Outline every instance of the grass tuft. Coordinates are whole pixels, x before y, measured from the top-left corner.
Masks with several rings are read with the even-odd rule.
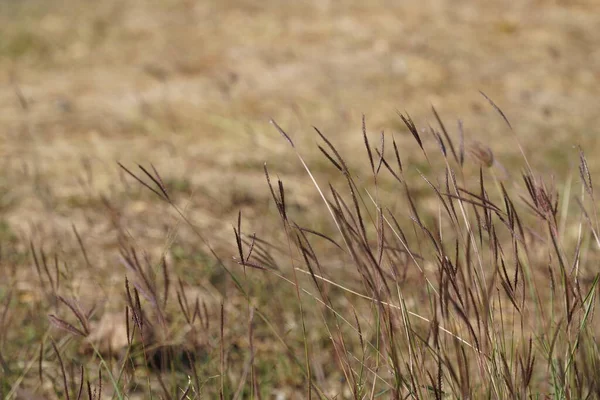
[[[119,162],[124,181],[130,178],[163,201],[154,205],[171,216],[172,226],[162,232],[166,243],[161,250],[150,249],[128,229],[124,200],[101,196],[108,210],[106,224],[114,229],[117,246],[107,249],[123,269],[108,268],[89,245],[95,238],[72,226],[70,252],[29,239],[20,244],[29,254],[35,280],[30,293],[0,285],[0,350],[9,346],[24,326],[9,321],[26,321],[16,310],[26,308],[29,316],[39,319],[36,346],[19,350],[17,358],[0,351],[1,387],[7,398],[19,398],[25,393],[58,398],[127,398],[142,392],[145,398],[189,399],[204,398],[262,399],[281,392],[299,398],[432,398],[595,398],[600,392],[595,373],[600,363],[595,314],[598,298],[598,221],[591,174],[583,151],[579,149],[580,192],[535,172],[526,158],[519,182],[506,171],[488,144],[476,141],[466,143],[460,122],[458,147],[436,109],[432,110],[440,129],[420,130],[408,115],[399,114],[415,143],[401,146],[383,132],[372,141],[363,115],[361,132],[367,158],[365,164],[345,159],[341,150],[316,127],[317,147],[331,171],[312,170],[290,133],[271,121],[308,177],[308,189],[317,192],[322,203],[293,208],[295,190],[264,164],[265,186],[275,207],[247,222],[239,210],[230,241],[224,242],[199,228],[181,197],[195,194],[167,190],[171,177],[162,178],[154,164],[137,174]],[[421,153],[425,164],[401,161],[400,153]],[[513,130],[504,113],[484,95]],[[187,242],[181,231],[188,229],[194,239]],[[109,377],[110,386],[103,385],[103,375]],[[214,269],[221,271],[217,286]],[[16,269],[10,279],[18,283]],[[226,262],[223,253],[235,256]]]

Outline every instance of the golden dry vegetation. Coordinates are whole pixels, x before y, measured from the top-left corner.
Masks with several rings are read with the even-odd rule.
[[[578,144],[585,152],[591,176],[600,176],[598,129],[600,125],[600,4],[596,1],[368,1],[142,0],[93,2],[25,0],[0,2],[0,301],[0,392],[8,398],[64,398],[63,374],[76,398],[81,365],[93,388],[98,386],[97,370],[112,370],[118,385],[103,374],[103,397],[180,398],[189,380],[189,359],[171,363],[171,374],[162,374],[144,363],[156,346],[190,347],[200,378],[186,396],[238,398],[305,398],[310,384],[315,397],[358,398],[339,353],[347,326],[332,333],[333,316],[320,309],[319,291],[308,275],[295,276],[289,264],[302,262],[287,234],[294,227],[282,223],[265,178],[265,161],[273,184],[281,177],[285,187],[287,211],[298,224],[333,237],[338,232],[320,195],[293,149],[269,121],[273,119],[285,130],[324,189],[329,181],[342,185],[347,181],[316,147],[328,148],[312,127],[316,126],[345,158],[359,185],[375,188],[360,123],[364,113],[370,145],[380,149],[380,132],[385,131],[385,154],[397,168],[391,142],[395,140],[423,221],[441,227],[439,199],[420,175],[443,180],[445,168],[430,130],[441,130],[432,110],[434,106],[457,146],[461,125],[472,154],[460,175],[466,187],[479,188],[478,159],[490,149],[497,164],[488,172],[490,190],[498,195],[500,182],[515,191],[514,202],[527,193],[520,173],[528,167],[519,148],[520,143],[531,169],[562,196],[582,193]],[[378,344],[373,303],[349,294],[350,289],[372,296],[356,271],[323,240],[313,245],[331,270],[324,274],[343,287],[331,286],[331,308],[359,322]],[[269,273],[231,261],[238,253],[234,231],[241,211],[246,253],[253,233],[272,244],[279,272]],[[409,268],[401,286],[407,309],[428,316],[427,270],[434,281],[435,257]],[[410,225],[410,209],[393,177],[383,167],[377,193],[405,227]],[[125,308],[136,316],[134,286],[156,328],[137,339],[148,348],[141,351],[128,344]],[[558,228],[565,245],[576,246],[582,224],[575,202],[562,202]],[[368,357],[357,364],[365,367],[366,398],[371,398],[371,384],[385,399],[393,392],[383,383],[395,374]],[[145,176],[138,164],[159,177],[171,201],[163,201],[128,173]],[[545,244],[532,251],[531,266],[549,264],[547,233],[531,234]],[[426,159],[397,112],[411,115],[425,142]],[[556,385],[535,376],[536,393],[547,396]],[[377,247],[379,223],[366,217],[372,246]],[[84,339],[59,328],[62,320],[84,331]],[[484,92],[509,118],[513,131],[479,91]],[[595,287],[593,270],[582,269],[584,286]],[[135,269],[146,262],[156,289]],[[286,280],[299,283],[312,294],[298,294]],[[90,312],[82,326],[73,309]],[[165,306],[149,305],[158,290]],[[591,243],[585,259],[594,260],[597,251]],[[347,339],[349,349],[360,345],[356,337]],[[182,308],[198,317],[190,324]],[[376,214],[364,191],[365,208]],[[473,377],[479,389],[487,384]]]

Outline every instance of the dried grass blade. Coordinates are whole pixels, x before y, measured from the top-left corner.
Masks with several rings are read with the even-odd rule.
[[[165,198],[170,202],[171,202],[171,200],[164,186],[160,177],[157,172],[157,178],[156,178],[142,166],[138,164],[138,166],[148,177],[148,178],[152,180],[161,191]],[[156,171],[153,165],[152,168]]]
[[[137,181],[145,187],[151,191],[163,200],[169,202],[169,200],[162,194],[150,186],[145,182],[142,180],[119,162],[117,164],[126,172]]]
[[[62,374],[65,393],[66,400],[70,400],[69,388],[67,382],[67,378],[65,369],[63,361],[59,351],[54,341],[52,341],[52,346],[56,354],[60,364]]]
[[[583,150],[579,146],[579,153],[580,163],[579,168],[580,176],[584,185],[586,192],[593,198],[593,188],[591,176],[585,156]]]
[[[343,172],[343,170],[341,166],[332,158],[322,146],[318,145],[319,150],[323,153],[328,160],[333,164],[335,168],[339,170],[341,172]]]
[[[392,141],[396,158],[400,173],[404,172],[403,171],[403,168],[397,145],[395,141],[395,138],[393,137]]]
[[[287,133],[272,119],[270,119],[270,123],[275,126],[275,127],[280,134],[284,137],[293,148],[295,148],[295,146],[293,142]]]
[[[49,321],[55,326],[60,329],[67,331],[77,336],[84,337],[88,336],[83,332],[71,324],[59,318],[52,314],[49,314],[48,317]]]
[[[373,158],[366,131],[366,119],[364,113],[362,116],[362,132],[365,145],[369,159],[369,160],[371,167],[372,173],[375,174],[375,170]]]
[[[424,152],[424,149],[423,144],[417,129],[414,123],[411,118],[408,114],[405,116],[398,111],[397,112],[398,114],[406,126],[417,142],[422,151]]]
[[[442,131],[450,149],[456,162],[460,163],[460,161],[459,157],[458,157],[451,139],[447,131],[445,126],[442,121],[437,111],[433,105],[431,106],[432,110],[435,117]]]
[[[487,96],[484,92],[480,90],[479,92],[501,116],[504,120],[510,129],[513,130],[512,126],[505,114],[495,103],[491,98]]]

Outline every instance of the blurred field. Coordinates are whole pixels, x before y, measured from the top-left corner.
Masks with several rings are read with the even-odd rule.
[[[382,130],[397,141],[405,165],[428,169],[396,111],[409,113],[418,127],[438,126],[430,107],[434,105],[455,140],[460,118],[466,138],[484,143],[514,178],[526,167],[516,141],[522,146],[533,169],[551,180],[579,182],[577,144],[586,151],[591,175],[600,176],[598,129],[600,122],[600,4],[596,1],[389,1],[200,1],[188,0],[114,1],[5,0],[0,3],[0,262],[0,328],[0,368],[8,378],[1,380],[3,394],[25,399],[34,393],[50,397],[62,384],[39,379],[37,371],[41,342],[49,376],[60,376],[49,339],[54,338],[74,360],[85,364],[90,351],[49,324],[47,314],[68,315],[68,308],[55,297],[77,298],[85,308],[97,307],[91,319],[101,325],[114,318],[122,328],[126,274],[118,247],[126,242],[158,266],[164,253],[173,274],[171,295],[182,278],[191,303],[198,297],[210,327],[206,327],[206,398],[218,394],[219,344],[220,303],[224,303],[228,358],[233,396],[244,367],[249,306],[198,236],[204,237],[240,278],[248,279],[248,292],[258,305],[272,311],[272,322],[290,342],[302,337],[293,298],[278,298],[281,280],[252,273],[247,276],[230,258],[237,254],[233,229],[241,209],[245,231],[265,236],[286,247],[283,231],[265,179],[263,164],[267,162],[274,181],[278,175],[285,182],[290,212],[313,229],[332,232],[325,206],[288,144],[268,121],[272,118],[285,129],[323,184],[339,177],[314,144],[319,140],[312,126],[319,128],[366,180],[370,169],[361,132],[361,116],[365,114],[369,136],[376,145]],[[305,385],[282,346],[257,326],[257,349],[265,363],[259,367],[265,395],[302,399]],[[194,227],[183,222],[171,207],[127,175],[116,162],[140,173],[135,164],[156,168],[172,196]],[[328,396],[348,397],[334,367],[334,354],[324,350],[314,365]],[[181,320],[169,321],[167,341],[180,343],[187,334]],[[49,265],[58,264],[56,278],[37,273],[33,253],[41,260],[43,251]],[[515,129],[514,134],[478,91],[483,91],[503,109]],[[321,328],[308,335],[315,348],[327,348],[329,333]],[[436,206],[423,196],[421,206],[435,216]],[[140,377],[131,398],[148,383]],[[99,343],[112,335],[95,330]],[[115,348],[128,345],[116,339]]]

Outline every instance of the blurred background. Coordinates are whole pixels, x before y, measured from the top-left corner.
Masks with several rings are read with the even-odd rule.
[[[180,220],[158,198],[133,181],[118,166],[154,165],[171,191],[200,230],[228,250],[233,241],[232,228],[240,208],[256,229],[266,231],[275,219],[264,218],[270,199],[263,172],[264,161],[289,184],[291,208],[309,210],[321,201],[289,146],[268,122],[272,117],[287,131],[314,170],[327,174],[335,172],[318,151],[313,126],[318,127],[355,166],[368,168],[361,131],[361,114],[366,116],[367,130],[376,143],[382,130],[394,136],[408,164],[415,150],[404,150],[403,144],[414,141],[396,112],[409,113],[419,128],[437,124],[430,108],[434,105],[453,138],[458,138],[458,120],[462,120],[465,136],[489,146],[498,160],[516,176],[524,165],[517,139],[535,170],[563,177],[577,174],[579,144],[585,150],[593,177],[598,175],[600,72],[600,4],[597,0],[461,1],[439,0],[404,1],[162,0],[99,1],[67,0],[0,0],[0,239],[14,251],[10,279],[32,311],[39,300],[29,252],[30,242],[82,264],[91,263],[106,274],[95,279],[119,283],[103,292],[122,291],[123,268],[115,266],[114,251],[124,230],[147,249],[168,250],[188,264],[206,262],[187,226],[179,228],[177,240],[168,240]],[[47,327],[46,315],[36,315],[21,323],[31,325],[25,336],[14,332],[15,344],[36,338],[40,323]],[[100,293],[86,290],[88,271],[83,269],[72,289],[76,293]],[[514,128],[513,133],[479,91],[483,91],[503,110]],[[217,271],[206,279],[218,289],[221,276]],[[77,241],[83,241],[89,252],[83,256]]]
[[[454,133],[457,119],[463,120],[466,134],[491,146],[497,155],[509,160],[516,155],[513,137],[479,92],[489,95],[506,113],[529,157],[556,170],[569,167],[575,143],[593,151],[600,117],[597,98],[600,93],[600,4],[596,1],[460,1],[427,0],[416,2],[378,1],[176,1],[172,0],[87,2],[25,0],[0,2],[0,135],[5,181],[26,164],[68,192],[83,158],[88,159],[102,187],[101,175],[115,169],[115,161],[153,162],[161,171],[202,184],[216,174],[219,180],[242,169],[250,173],[266,159],[287,158],[288,149],[268,123],[272,117],[298,141],[315,142],[312,124],[351,151],[361,143],[360,118],[365,113],[370,131],[406,135],[395,110],[408,112],[421,126],[433,120],[430,108],[433,104]]]
[[[286,143],[268,121],[273,118],[287,131],[315,170],[331,171],[315,145],[317,138],[311,126],[316,126],[359,168],[368,166],[361,133],[361,114],[366,116],[368,131],[375,142],[382,130],[399,141],[401,155],[411,160],[413,150],[403,151],[402,143],[413,141],[396,111],[409,113],[419,127],[437,126],[430,107],[435,106],[455,141],[458,137],[457,121],[461,119],[466,137],[490,147],[498,160],[517,176],[524,163],[517,146],[519,140],[534,168],[564,177],[577,168],[577,144],[591,156],[598,151],[600,72],[600,4],[596,1],[460,1],[426,0],[417,2],[377,1],[176,1],[172,0],[130,1],[25,0],[0,2],[0,164],[2,168],[0,210],[7,236],[54,238],[72,234],[72,222],[100,242],[106,238],[98,227],[103,217],[102,198],[117,198],[125,179],[117,161],[129,167],[153,164],[172,190],[193,201],[189,211],[197,223],[224,241],[231,242],[230,224],[241,208],[248,219],[262,215],[269,200],[262,165],[266,161],[289,182],[297,207],[308,207],[321,201]],[[163,215],[158,198],[126,196],[120,205],[134,216]],[[479,92],[483,91],[504,111],[514,127],[514,135]],[[163,240],[165,229],[140,225],[140,234]],[[590,156],[592,173],[600,168]]]

